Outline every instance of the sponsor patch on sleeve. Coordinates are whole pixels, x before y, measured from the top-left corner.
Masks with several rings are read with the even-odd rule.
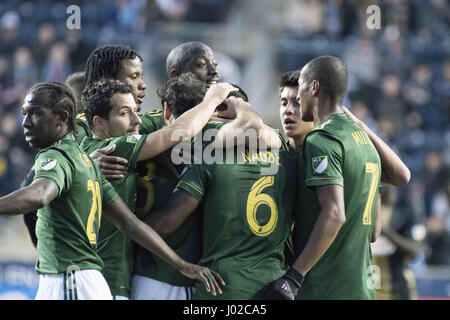
[[[126,142],[132,143],[136,143],[141,139],[142,135],[129,135],[126,140]]]
[[[321,174],[322,173],[325,171],[328,165],[328,156],[320,156],[316,157],[313,157],[312,160],[312,165],[315,173]]]
[[[39,168],[47,171],[53,169],[57,164],[57,159],[52,158],[49,158],[41,160]]]

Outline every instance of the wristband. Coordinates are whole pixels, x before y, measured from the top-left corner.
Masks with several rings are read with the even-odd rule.
[[[296,270],[294,268],[290,267],[287,272],[286,271],[285,277],[292,281],[300,288],[304,280],[304,276],[301,274]]]

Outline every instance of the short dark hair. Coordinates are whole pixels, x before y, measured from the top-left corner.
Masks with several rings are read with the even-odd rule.
[[[30,88],[29,93],[33,93],[36,97],[38,94],[38,99],[39,103],[46,108],[50,109],[55,114],[61,111],[65,111],[68,112],[68,126],[69,132],[74,132],[76,135],[76,123],[75,116],[76,112],[75,101],[73,94],[70,88],[66,85],[62,83],[58,82],[47,82],[43,83],[39,83]]]
[[[115,78],[119,70],[120,62],[124,60],[134,59],[136,57],[143,61],[142,57],[133,49],[128,46],[122,45],[107,45],[96,48],[90,55],[86,63],[85,81],[87,85],[99,80],[104,77]]]
[[[235,84],[230,84],[233,86],[237,88],[239,90],[237,91],[233,91],[228,94],[227,98],[230,97],[234,96],[235,97],[240,98],[247,102],[249,101],[248,97],[246,93],[242,88]]]
[[[240,98],[247,102],[248,102],[248,97],[246,93],[244,92],[242,88],[235,84],[231,84],[235,87],[239,89],[238,91],[233,91],[228,94],[227,98],[231,97],[235,97]],[[221,103],[218,107],[217,105],[216,111],[222,111],[227,109],[227,107],[226,103]]]
[[[111,101],[112,96],[118,93],[123,94],[132,93],[132,87],[127,83],[109,78],[103,78],[84,89],[82,96],[81,104],[84,109],[85,115],[90,127],[93,128],[93,118],[96,114],[107,120],[109,119],[110,112],[113,108]]]
[[[75,99],[75,101],[79,103],[81,100],[81,96],[85,86],[85,72],[83,71],[81,72],[76,72],[69,75],[66,79],[65,84],[71,89]],[[80,107],[76,104],[76,108]]]
[[[170,111],[177,117],[184,113],[186,111],[194,107],[202,102],[206,92],[207,92],[207,85],[196,77],[193,73],[188,72],[182,74],[178,77],[170,79],[166,82],[164,86],[157,91],[162,103],[167,102]]]
[[[166,59],[166,71],[168,78],[172,78],[171,70],[176,70],[180,74],[190,71],[186,68],[188,68],[190,60],[191,60],[200,53],[205,52],[209,52],[213,53],[213,51],[210,47],[203,43],[198,41],[193,41],[179,45],[171,50],[168,55]]]
[[[280,77],[279,83],[279,87],[280,93],[284,88],[285,87],[297,87],[300,74],[300,70],[292,70],[294,71],[290,71],[283,73]]]
[[[321,87],[329,96],[332,101],[342,102],[348,85],[348,75],[346,66],[342,60],[333,56],[321,56],[312,60],[305,65],[302,70],[305,80],[309,84],[314,80],[318,81]]]

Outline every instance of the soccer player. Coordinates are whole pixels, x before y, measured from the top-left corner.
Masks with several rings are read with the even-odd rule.
[[[380,232],[380,218],[375,223],[375,211],[380,177],[389,184],[400,185],[408,182],[410,174],[407,168],[389,147],[346,109],[342,104],[347,85],[347,70],[342,61],[335,57],[325,56],[314,59],[302,68],[298,82],[299,86],[297,98],[299,102],[303,121],[314,121],[315,129],[307,134],[303,148],[304,153],[298,164],[300,177],[304,166],[306,178],[300,182],[299,190],[302,190],[302,183],[315,189],[316,197],[305,197],[300,194],[296,217],[297,234],[296,247],[296,261],[284,276],[271,283],[262,290],[261,297],[271,299],[293,299],[297,293],[299,299],[373,299],[373,291],[366,284],[369,279],[370,261],[370,243]],[[383,161],[383,176],[381,171],[380,156]],[[300,290],[305,274],[306,278],[303,286]]]
[[[36,173],[32,184],[0,198],[0,213],[13,215],[20,214],[39,208],[37,229],[39,259],[36,266],[37,272],[41,275],[39,288],[36,299],[111,299],[110,290],[101,274],[102,262],[96,251],[98,232],[103,206],[106,216],[114,222],[118,228],[149,250],[156,252],[169,261],[184,274],[190,277],[201,279],[212,293],[220,292],[216,279],[222,282],[219,275],[206,268],[188,263],[175,254],[154,231],[139,220],[126,206],[92,161],[80,148],[73,134],[75,127],[75,101],[68,87],[60,83],[51,82],[36,85],[31,88],[24,101],[23,110],[24,118],[23,123],[25,139],[31,146],[40,150],[36,158]]]
[[[81,95],[85,85],[84,78],[84,72],[76,72],[69,75],[66,80],[66,84],[71,90],[73,94],[75,101],[75,109],[77,114],[76,125],[76,138],[79,143],[86,136],[92,136],[92,134],[82,112],[82,108],[80,106]],[[33,244],[36,248],[37,244],[37,239],[36,235],[35,230],[37,219],[37,211],[33,211],[25,214],[23,216],[24,221]],[[34,167],[32,167],[26,176],[21,184],[21,188],[29,185],[33,180],[35,172]]]
[[[115,144],[116,148],[113,155],[128,159],[129,173],[122,179],[112,180],[112,184],[131,211],[135,211],[136,191],[136,176],[137,162],[149,159],[168,149],[180,141],[171,132],[182,129],[188,137],[194,136],[207,122],[216,108],[228,95],[230,91],[237,90],[230,85],[224,83],[213,85],[206,94],[195,100],[192,109],[184,113],[169,125],[148,135],[139,135],[140,118],[137,113],[138,109],[132,95],[132,89],[130,85],[119,81],[106,78],[94,83],[83,94],[82,101],[86,116],[93,133],[93,138],[86,137],[81,144],[81,148],[89,154],[94,150]],[[104,221],[100,227],[99,236],[98,253],[105,265],[102,271],[109,285],[115,299],[130,298],[130,282],[133,262],[132,245],[128,238],[109,221]],[[175,79],[178,86],[194,81],[202,83],[191,74],[186,73]]]
[[[295,167],[295,159],[286,151],[275,152],[254,150],[236,154],[235,163],[223,164],[194,164],[182,177],[166,206],[155,216],[162,215],[161,220],[156,219],[155,228],[164,236],[177,231],[177,227],[200,205],[203,213],[203,254],[200,261],[214,270],[219,270],[227,284],[220,299],[235,299],[244,300],[253,299],[260,288],[285,273],[284,250],[285,242],[289,234],[291,223],[291,215],[295,192],[295,176],[291,174]],[[275,175],[261,175],[261,169],[269,165],[269,161],[277,164],[278,170]],[[210,299],[202,288],[196,283],[193,299]],[[240,165],[239,160],[245,162]]]

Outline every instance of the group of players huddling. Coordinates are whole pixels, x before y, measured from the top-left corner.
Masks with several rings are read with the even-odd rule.
[[[381,230],[378,193],[382,183],[400,186],[409,182],[410,172],[396,154],[375,134],[342,105],[348,81],[346,66],[334,56],[322,56],[312,60],[298,70],[285,73],[280,80],[280,118],[285,136],[268,126],[251,108],[246,93],[235,85],[220,82],[213,50],[202,42],[188,42],[178,46],[169,53],[166,62],[168,80],[158,92],[162,109],[140,113],[146,92],[141,55],[126,45],[107,45],[95,49],[87,59],[85,72],[70,75],[65,84],[56,82],[38,83],[29,90],[22,107],[24,135],[31,147],[39,149],[34,165],[21,189],[0,198],[0,214],[15,215],[23,213],[38,252],[36,268],[40,278],[36,299],[121,299],[144,300],[230,299],[250,300],[337,299],[374,299],[373,286],[369,285],[371,260],[370,243],[375,241]],[[194,153],[179,145],[198,145],[204,154],[213,155],[214,161],[196,160]],[[206,140],[207,132],[215,133]]]

